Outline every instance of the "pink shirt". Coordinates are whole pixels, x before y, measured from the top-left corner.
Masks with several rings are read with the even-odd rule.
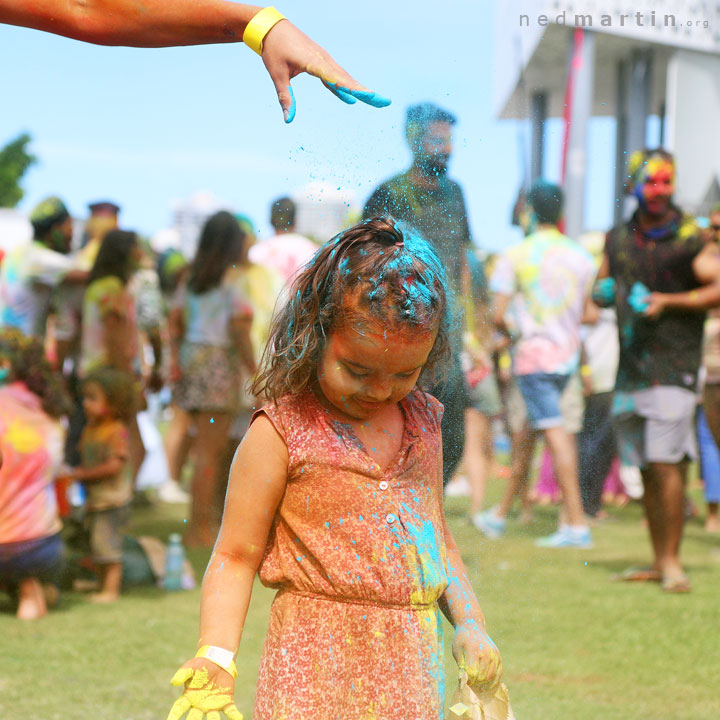
[[[32,393],[21,382],[0,387],[0,544],[38,539],[58,533],[61,528],[54,486],[54,480],[63,458],[64,432],[59,422],[43,412],[40,399]]]

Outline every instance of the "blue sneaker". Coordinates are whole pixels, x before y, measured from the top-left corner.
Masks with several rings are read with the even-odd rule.
[[[490,539],[497,539],[505,534],[506,524],[506,519],[495,516],[494,508],[481,512],[476,513],[471,517],[473,525],[487,537]]]
[[[550,535],[536,540],[535,545],[539,547],[553,548],[568,547],[583,548],[587,549],[593,547],[592,537],[589,528],[575,528],[567,526],[563,526],[554,533]]]

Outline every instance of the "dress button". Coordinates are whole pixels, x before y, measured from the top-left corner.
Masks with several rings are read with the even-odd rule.
[[[395,514],[390,513],[386,515],[386,520],[388,524],[392,524],[395,522],[396,518]]]
[[[388,489],[389,485],[390,484],[386,481],[384,480],[379,483],[379,488],[384,491]]]

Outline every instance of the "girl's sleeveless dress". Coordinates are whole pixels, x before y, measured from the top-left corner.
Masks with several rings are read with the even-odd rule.
[[[279,589],[274,600],[258,680],[253,720],[440,720],[444,701],[444,667],[441,620],[437,602],[448,584],[442,501],[441,403],[416,389],[400,403],[406,421],[400,451],[384,472],[373,460],[373,448],[364,448],[350,427],[335,420],[310,391],[284,398],[262,409],[287,445],[289,454],[288,484],[272,526],[259,574],[264,585]]]

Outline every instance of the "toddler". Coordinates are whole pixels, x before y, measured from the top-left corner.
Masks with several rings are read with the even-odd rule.
[[[82,384],[83,406],[87,421],[80,440],[81,466],[73,469],[72,477],[84,485],[86,493],[87,523],[89,528],[92,559],[100,580],[100,591],[91,597],[94,602],[110,603],[118,599],[122,580],[122,530],[129,517],[129,507],[132,497],[132,480],[126,469],[128,457],[128,433],[126,424],[133,411],[134,400],[132,382],[128,374],[113,368],[106,367],[91,372]]]

